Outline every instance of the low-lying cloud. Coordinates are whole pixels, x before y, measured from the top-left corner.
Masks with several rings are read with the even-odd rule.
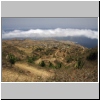
[[[93,39],[98,39],[98,31],[96,31],[88,29],[64,29],[59,28],[55,29],[49,29],[45,30],[41,29],[31,29],[27,31],[17,30],[7,32],[3,31],[2,33],[2,37],[3,39],[6,38],[20,38],[18,37],[22,38],[21,37],[25,38],[29,37],[27,38],[31,37],[30,38],[34,37],[32,38],[37,37],[61,37],[76,36],[83,36]]]

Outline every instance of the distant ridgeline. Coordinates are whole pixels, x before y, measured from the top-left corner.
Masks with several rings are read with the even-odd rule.
[[[89,48],[93,48],[97,46],[98,46],[98,40],[97,39],[93,39],[82,36],[78,37],[73,37],[67,36],[69,37],[58,37],[54,39],[61,40],[67,40],[75,42],[85,47]]]
[[[47,37],[49,38],[41,37],[35,37],[29,38],[31,37],[27,38],[29,37],[25,38],[26,37],[21,38],[23,37],[19,38],[6,38],[2,40],[18,39],[21,40],[27,39],[36,40],[50,40],[48,39],[53,40],[60,40],[58,41],[62,40],[66,41],[69,40],[67,41],[72,41],[85,47],[89,48],[93,48],[98,46],[98,40],[97,39],[93,39],[82,36],[78,37],[74,37],[73,35],[73,37],[70,36],[66,37]]]

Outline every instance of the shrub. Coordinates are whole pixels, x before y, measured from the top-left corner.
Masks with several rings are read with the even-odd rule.
[[[50,61],[49,63],[49,67],[52,68],[56,68],[56,66],[54,66]]]
[[[57,69],[62,67],[62,63],[60,62],[59,62],[56,67]]]
[[[67,56],[66,60],[67,58],[67,63],[69,63],[74,60],[73,59],[71,56]]]
[[[17,59],[13,54],[8,54],[8,59],[11,64],[11,68],[13,64],[16,64],[14,63],[18,60]]]
[[[81,59],[78,59],[78,60],[75,65],[75,68],[81,69],[83,67],[84,63]]]
[[[40,64],[41,67],[45,67],[45,62],[43,60]]]
[[[97,58],[97,51],[96,51],[89,53],[89,55],[85,58],[88,60],[96,60]]]
[[[50,61],[49,63],[49,67],[52,68],[56,68],[57,69],[62,67],[62,63],[58,62],[57,65],[53,65]]]
[[[33,63],[33,61],[32,57],[27,57],[29,63]]]
[[[53,67],[53,65],[50,61],[49,63],[49,67]]]
[[[37,56],[30,57],[32,56],[27,56],[27,59],[29,63],[32,63],[39,58],[35,57]]]
[[[37,56],[33,56],[32,59],[34,61],[38,59],[38,57]]]

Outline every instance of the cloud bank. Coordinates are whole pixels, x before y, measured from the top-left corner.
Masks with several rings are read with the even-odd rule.
[[[3,39],[6,38],[21,38],[21,37],[25,38],[29,38],[30,36],[30,38],[34,37],[32,38],[37,37],[61,37],[76,36],[83,36],[93,39],[98,39],[98,31],[96,31],[88,29],[64,29],[58,28],[56,29],[49,29],[45,30],[41,29],[31,29],[27,31],[17,30],[7,32],[3,31],[2,33],[2,37]]]

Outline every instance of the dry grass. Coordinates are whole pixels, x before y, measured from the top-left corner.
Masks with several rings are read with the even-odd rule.
[[[66,41],[64,45],[63,42],[56,41],[58,42],[50,41],[39,41],[25,40],[21,41],[15,40],[8,40],[3,42],[2,51],[3,51],[2,64],[2,82],[97,82],[98,80],[98,75],[97,60],[92,61],[88,61],[87,62],[86,57],[91,50],[88,50],[88,49],[73,43],[69,42],[67,43],[71,46],[68,48],[65,46],[67,45]],[[14,66],[11,69],[10,64],[7,60],[6,57],[8,53],[12,53],[13,54],[17,57],[21,59],[20,60],[16,62]],[[75,68],[75,65],[77,61],[76,59],[81,57],[82,61],[86,63],[85,64],[82,69],[79,69]],[[34,56],[40,57],[34,61],[34,63],[29,64],[27,61],[27,56]],[[50,48],[43,46],[42,49],[44,50],[37,51],[33,50],[33,47],[37,48],[41,47],[41,44],[46,44],[50,45]],[[45,67],[41,67],[39,64],[43,61],[44,61],[46,65]],[[55,45],[55,43],[61,44],[57,47],[58,48],[55,48],[51,45]],[[57,67],[59,63],[63,63],[62,64],[61,68],[55,68],[56,65]],[[67,62],[68,56],[72,57],[70,62]],[[54,65],[51,69],[49,66],[50,62]],[[30,47],[25,47],[28,46]]]
[[[27,48],[17,47],[18,49],[24,51],[25,53],[30,55],[32,51],[32,48]]]
[[[46,71],[45,69],[39,69],[24,63],[25,64],[21,63],[17,63],[12,67],[14,68],[2,68],[2,81],[5,82],[34,82],[39,81],[37,82],[42,81],[46,81],[48,78],[53,77],[54,74]]]
[[[97,68],[95,65],[94,68],[89,68],[75,69],[71,68],[73,69],[68,68],[70,69],[63,70],[61,71],[62,70],[57,70],[55,74],[55,79],[54,80],[58,82],[97,82],[98,80]]]

